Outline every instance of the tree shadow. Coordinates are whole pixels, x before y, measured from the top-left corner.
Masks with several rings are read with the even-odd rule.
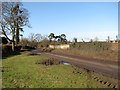
[[[21,50],[13,52],[9,52],[8,54],[4,54],[4,56],[2,53],[2,59],[4,59],[18,55],[22,54],[20,53],[22,52],[34,50],[35,49],[24,49],[26,50]]]
[[[18,52],[11,52],[6,55],[3,55],[2,53],[2,59],[4,59],[14,56],[22,54],[21,53],[21,51],[16,51]],[[23,52],[23,51],[22,50],[22,52]]]

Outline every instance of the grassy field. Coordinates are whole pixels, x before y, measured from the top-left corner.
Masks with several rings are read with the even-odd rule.
[[[60,49],[56,49],[52,51],[52,52],[60,54],[70,55],[73,56],[71,55],[75,56],[79,56],[91,59],[95,59],[107,61],[113,61],[118,62],[118,52],[116,51],[117,52],[111,51],[106,51],[102,52],[104,51],[101,51],[97,52],[99,51],[94,51],[87,49],[88,50],[85,49],[81,50],[77,48],[69,48],[71,49],[64,50]]]
[[[81,42],[77,42],[79,43],[75,43],[71,44],[71,46],[69,50],[67,50],[67,53],[71,52],[72,54],[79,55],[87,57],[95,58],[100,59],[109,60],[114,61],[112,60],[117,61],[118,61],[118,43],[114,43],[100,42],[87,42],[83,43]]]
[[[98,81],[90,77],[90,74],[88,74],[84,71],[80,71],[83,73],[75,73],[75,69],[70,65],[65,65],[61,64],[57,65],[49,65],[47,66],[39,64],[36,64],[36,61],[41,61],[41,62],[47,59],[49,59],[45,56],[39,55],[29,56],[27,55],[31,52],[25,51],[27,52],[22,52],[21,55],[12,56],[2,60],[2,80],[2,88],[108,88],[108,85],[101,83]]]

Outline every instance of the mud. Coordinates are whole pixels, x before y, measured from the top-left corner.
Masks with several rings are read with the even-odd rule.
[[[43,61],[38,60],[37,59],[36,64],[40,64],[48,66],[49,65],[58,65],[63,63],[58,60],[53,58],[48,58],[50,59],[47,59]]]

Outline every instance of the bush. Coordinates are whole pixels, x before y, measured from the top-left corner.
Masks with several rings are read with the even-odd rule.
[[[50,51],[55,50],[50,48],[44,47],[40,49],[44,52],[52,52]]]
[[[15,52],[12,52],[12,46],[2,46],[2,57],[6,57],[10,55],[17,54],[20,52],[22,46],[15,46]]]
[[[22,49],[28,49],[26,50],[36,49],[34,47],[26,46],[22,46]]]
[[[8,42],[8,40],[4,37],[2,37],[2,44],[7,44]]]
[[[42,41],[38,44],[38,48],[49,47],[50,42],[48,40],[44,40]]]
[[[27,38],[23,38],[20,42],[21,45],[23,46],[27,46],[29,42]]]

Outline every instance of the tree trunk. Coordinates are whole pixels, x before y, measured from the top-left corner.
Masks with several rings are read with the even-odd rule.
[[[15,44],[16,43],[12,42],[12,50],[14,53],[15,49]]]
[[[14,53],[15,49],[15,43],[14,39],[15,35],[15,27],[14,30],[12,32],[12,50]]]
[[[16,33],[16,44],[20,43],[19,42],[19,28],[17,28]]]
[[[16,35],[15,39],[16,37],[16,46],[19,42],[19,26],[17,22],[17,24]],[[18,18],[17,21],[18,23]]]

